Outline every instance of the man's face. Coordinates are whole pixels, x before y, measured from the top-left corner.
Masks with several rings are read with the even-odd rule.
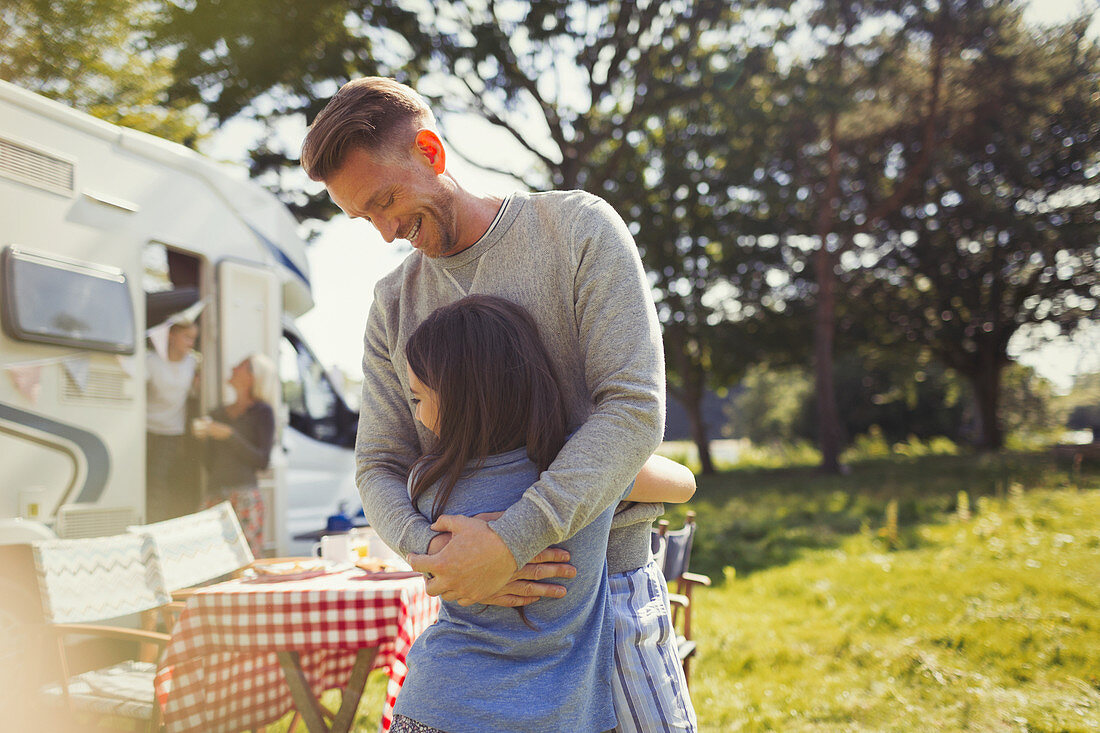
[[[387,242],[404,238],[428,257],[441,257],[453,252],[457,243],[456,222],[451,188],[444,183],[449,180],[435,172],[429,162],[410,147],[409,151],[392,160],[357,147],[349,152],[343,164],[325,183],[332,200],[350,217],[365,219],[373,224]]]

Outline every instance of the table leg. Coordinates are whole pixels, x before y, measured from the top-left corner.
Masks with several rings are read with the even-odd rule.
[[[349,733],[354,723],[355,715],[377,652],[377,647],[358,651],[347,685],[342,693],[341,705],[332,724],[331,733]]]
[[[349,733],[354,723],[355,715],[377,652],[376,648],[359,649],[346,686],[342,692],[341,705],[330,727],[324,720],[324,710],[314,695],[301,667],[300,654],[296,651],[276,651],[296,708],[301,715],[309,733]]]
[[[324,733],[330,729],[323,719],[320,704],[315,697],[301,667],[299,651],[278,651],[276,654],[281,665],[296,708],[301,715],[310,733]]]

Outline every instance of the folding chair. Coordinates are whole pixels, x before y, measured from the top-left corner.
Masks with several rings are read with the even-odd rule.
[[[669,530],[668,520],[661,520],[653,534],[654,555],[670,585],[670,599],[673,625],[677,630],[677,651],[683,665],[685,677],[689,679],[689,664],[696,651],[696,642],[692,637],[691,614],[692,589],[697,585],[710,586],[711,582],[709,576],[688,572],[690,557],[696,528],[694,511],[687,511],[684,527],[678,530]]]
[[[176,600],[184,598],[196,587],[217,579],[237,573],[254,563],[254,557],[231,504],[226,501],[207,509],[184,516],[150,524],[131,526],[128,531],[136,535],[149,536],[155,545],[168,589]]]
[[[137,642],[142,650],[152,644],[162,654],[170,638],[167,634],[98,623],[167,606],[170,601],[152,539],[138,535],[124,534],[107,537],[69,540],[49,540],[33,543],[32,548],[45,617],[56,638],[61,670],[61,683],[44,686],[42,693],[50,703],[65,704],[70,716],[119,717],[147,722],[148,731],[159,730],[161,717],[154,695],[155,663],[133,658],[111,666],[77,674],[71,674],[67,638],[74,635]]]

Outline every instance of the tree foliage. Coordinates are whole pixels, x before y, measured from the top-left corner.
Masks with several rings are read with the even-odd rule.
[[[193,146],[200,134],[201,119],[184,104],[169,104],[166,91],[172,80],[172,58],[149,52],[145,44],[154,18],[150,5],[134,0],[10,0],[0,11],[0,78],[69,105],[104,120]]]
[[[438,2],[409,12],[399,3],[323,2],[316,4],[240,2],[173,7],[159,37],[164,47],[178,49],[176,94],[183,99],[204,100],[221,120],[244,112],[270,124],[289,114],[311,118],[340,84],[360,75],[386,74],[411,83],[431,100],[445,127],[456,114],[473,113],[496,126],[527,154],[526,160],[502,170],[532,188],[584,188],[607,198],[628,221],[650,272],[665,329],[671,388],[691,413],[705,471],[711,468],[700,411],[703,389],[727,383],[748,365],[749,349],[728,348],[737,336],[713,298],[712,287],[748,258],[737,249],[736,231],[748,220],[731,205],[730,182],[745,174],[743,151],[758,146],[769,127],[751,101],[754,91],[746,82],[766,60],[763,46],[737,43],[738,6],[705,0],[600,2],[593,0],[547,0],[536,2]],[[279,181],[286,199],[303,218],[335,213],[323,195],[307,196],[284,175]],[[270,144],[254,154],[254,174],[294,166],[296,153]],[[765,268],[757,265],[733,286],[746,301],[760,291]],[[483,155],[472,139],[450,138],[451,149],[476,164]]]
[[[1009,363],[1008,342],[1022,327],[1051,322],[1068,334],[1085,319],[1095,318],[1100,294],[1100,191],[1095,180],[1100,172],[1100,106],[1095,95],[1100,76],[1100,46],[1088,38],[1079,22],[1040,32],[1023,26],[1017,14],[1006,11],[983,53],[953,69],[953,104],[944,112],[945,139],[916,200],[888,217],[888,227],[861,256],[871,263],[851,285],[858,296],[874,300],[876,312],[887,316],[893,338],[929,345],[943,362],[971,381],[982,420],[982,445],[996,449],[1004,443],[1000,409],[1001,372]]]
[[[895,394],[878,408],[903,404],[911,417],[928,385],[888,384],[921,374],[949,392],[947,368],[967,377],[982,409],[986,445],[999,445],[997,394],[1008,338],[1026,324],[1051,320],[1067,329],[1096,308],[1097,51],[1079,23],[1037,35],[1021,24],[1019,0],[851,0],[819,2],[675,0],[443,1],[414,7],[403,0],[238,0],[166,5],[155,46],[175,56],[173,100],[204,103],[218,120],[250,116],[270,131],[253,152],[253,174],[273,185],[303,220],[337,213],[323,192],[308,194],[296,157],[275,132],[285,118],[308,122],[342,83],[359,76],[382,73],[412,84],[429,97],[445,128],[468,112],[491,122],[525,154],[496,168],[533,188],[584,188],[607,198],[631,225],[653,285],[665,334],[670,390],[688,409],[705,468],[708,464],[700,406],[702,393],[740,379],[750,364],[806,362],[814,346],[818,428],[826,466],[835,468],[843,439],[875,413],[848,393]],[[477,164],[487,159],[478,139],[454,135],[450,149]],[[891,358],[916,353],[921,367],[900,370]]]

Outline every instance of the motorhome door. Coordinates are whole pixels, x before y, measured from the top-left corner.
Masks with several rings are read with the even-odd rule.
[[[280,328],[282,307],[280,283],[275,273],[268,269],[232,260],[223,260],[218,265],[217,276],[218,334],[218,372],[222,404],[228,404],[236,398],[226,382],[234,366],[253,353],[260,352],[277,359],[281,334]],[[280,452],[275,450],[269,470],[260,474],[259,486],[266,509],[264,513],[265,550],[274,551],[277,539],[285,534],[284,521],[285,466]],[[272,404],[276,416],[281,415],[281,404]],[[280,402],[280,396],[276,393],[275,401]]]
[[[232,401],[233,395],[225,383],[233,367],[246,357],[257,351],[266,354],[274,360],[278,357],[281,334],[280,326],[282,307],[279,282],[276,274],[267,269],[236,261],[223,261],[218,264],[218,336],[219,374],[221,379],[223,404]],[[272,406],[279,415],[279,405]]]

